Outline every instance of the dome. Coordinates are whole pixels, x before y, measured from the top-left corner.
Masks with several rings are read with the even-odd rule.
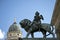
[[[19,26],[17,24],[15,19],[14,22],[11,26],[10,24],[10,26],[7,33],[7,40],[18,40],[18,38],[22,38],[22,33]]]
[[[20,29],[16,22],[14,22],[10,27],[8,31],[9,32],[20,32]]]

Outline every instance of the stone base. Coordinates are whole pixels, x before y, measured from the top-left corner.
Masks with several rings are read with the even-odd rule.
[[[22,40],[43,40],[43,38],[32,38],[34,39],[30,38],[22,38]],[[58,40],[55,38],[47,38],[47,40]]]

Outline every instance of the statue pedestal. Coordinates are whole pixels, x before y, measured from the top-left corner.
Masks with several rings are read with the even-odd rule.
[[[22,38],[22,40],[43,40],[43,38]],[[47,38],[47,40],[58,40],[55,38]]]

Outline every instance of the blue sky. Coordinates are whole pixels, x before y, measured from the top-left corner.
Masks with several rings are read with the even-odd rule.
[[[52,13],[53,13],[54,8],[56,0],[0,0],[0,30],[3,32],[4,32],[5,35],[6,35],[6,33],[7,33],[8,29],[10,26],[14,22],[14,18],[16,18],[17,24],[19,25],[19,23],[22,19],[25,19],[25,18],[30,19],[32,22],[33,19],[36,11],[38,11],[39,13],[43,15],[44,19],[42,22],[44,22],[44,23],[50,23],[51,22]],[[39,37],[43,37],[41,36],[43,34],[38,32],[34,34],[35,35],[35,37],[38,37],[39,36]],[[26,36],[26,32],[24,31],[24,29],[21,29],[24,38]],[[38,35],[38,34],[40,34]],[[40,36],[39,35],[40,35]]]

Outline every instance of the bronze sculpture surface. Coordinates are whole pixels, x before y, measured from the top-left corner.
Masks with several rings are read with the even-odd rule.
[[[27,33],[26,38],[29,36],[30,33],[33,39],[34,37],[34,32],[37,32],[38,31],[43,33],[43,36],[44,40],[46,40],[46,36],[50,35],[51,33],[55,39],[55,36],[53,32],[54,28],[53,29],[53,25],[47,23],[43,23],[39,22],[40,20],[41,19],[43,19],[43,17],[44,16],[40,15],[41,17],[39,20],[39,16],[37,18],[35,15],[34,19],[35,18],[32,23],[29,19],[25,19],[21,20],[22,21],[18,24],[20,24],[22,28],[24,28]],[[47,32],[48,32],[50,33],[46,35]],[[52,31],[51,29],[52,26]],[[36,13],[38,13],[37,11]],[[37,19],[37,20],[36,21],[36,19]]]
[[[38,26],[36,27],[41,27],[41,19],[44,20],[43,16],[41,15],[40,14],[37,10],[36,12],[32,23],[32,26],[34,24]],[[39,30],[40,30],[40,29],[39,28]]]

